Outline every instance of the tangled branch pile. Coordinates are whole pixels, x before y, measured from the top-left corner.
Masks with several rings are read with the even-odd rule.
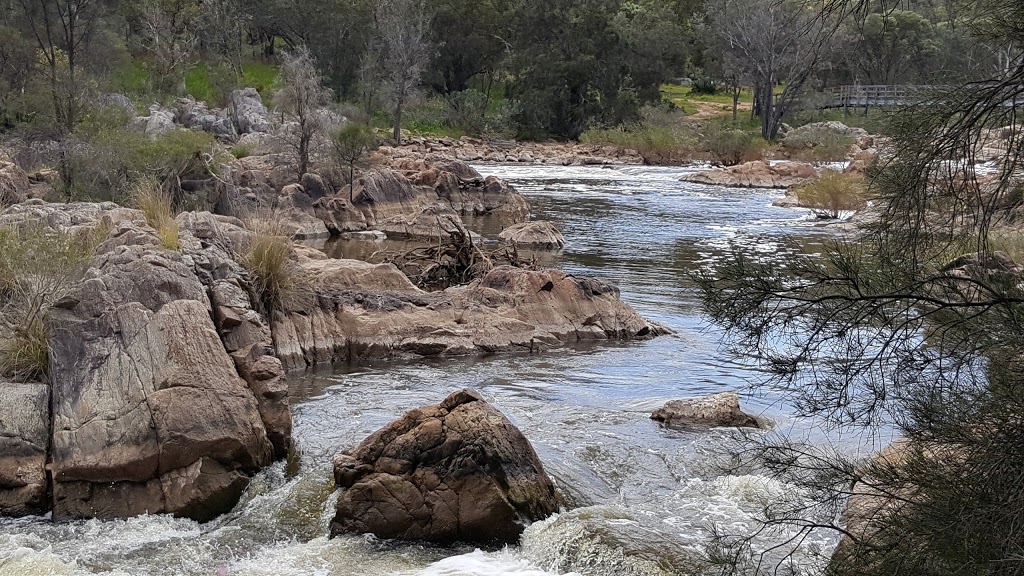
[[[382,256],[382,261],[394,264],[407,275],[414,284],[423,289],[436,290],[467,283],[486,274],[496,266],[505,264],[523,268],[535,268],[534,259],[522,259],[513,245],[503,245],[493,250],[486,250],[474,240],[471,234],[461,222],[449,217],[447,221],[448,225],[443,227],[450,236],[445,242],[440,236],[437,244],[415,248],[404,252],[387,252],[374,254]]]

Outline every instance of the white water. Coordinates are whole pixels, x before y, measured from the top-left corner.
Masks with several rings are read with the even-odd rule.
[[[661,429],[647,417],[653,409],[669,399],[744,388],[760,375],[720,355],[716,333],[701,318],[687,271],[715,259],[732,243],[770,254],[799,249],[785,235],[814,236],[816,226],[803,211],[771,207],[778,192],[716,188],[677,182],[684,169],[637,167],[482,166],[480,171],[505,177],[529,198],[538,216],[559,222],[570,244],[553,263],[574,273],[604,276],[620,286],[623,298],[646,316],[673,328],[676,334],[648,341],[526,356],[458,359],[358,366],[296,378],[293,385],[294,434],[300,463],[297,474],[289,477],[282,462],[259,475],[235,511],[206,525],[163,516],[54,524],[45,519],[0,520],[0,575],[214,576],[383,575],[423,576],[660,575],[688,573],[698,561],[712,524],[738,534],[752,531],[764,502],[803,497],[794,488],[755,474],[723,475],[719,470],[728,446],[741,445],[745,436],[735,431],[680,432]],[[569,510],[527,529],[519,546],[485,552],[468,547],[441,548],[354,536],[327,539],[327,525],[333,513],[329,467],[332,454],[356,443],[409,408],[438,401],[453,390],[468,386],[476,387],[526,433],[570,503]],[[773,420],[779,430],[798,435],[814,434],[810,425],[793,418],[779,397],[745,397],[745,409]],[[794,559],[803,567],[814,567],[835,542],[823,533],[805,542]],[[788,535],[779,532],[758,542],[764,548]]]

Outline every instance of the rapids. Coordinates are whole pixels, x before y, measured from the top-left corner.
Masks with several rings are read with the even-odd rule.
[[[722,356],[718,332],[703,319],[687,272],[718,257],[732,243],[770,255],[813,245],[819,226],[805,211],[771,207],[779,191],[725,189],[678,182],[682,168],[512,166],[484,165],[478,170],[507,179],[530,200],[535,217],[559,223],[569,243],[561,255],[539,257],[572,273],[601,276],[620,286],[623,298],[647,317],[670,327],[675,334],[643,342],[572,349],[542,354],[357,365],[292,377],[295,455],[261,473],[233,512],[206,524],[163,516],[54,524],[43,518],[0,519],[0,575],[227,576],[421,575],[426,576],[663,575],[688,573],[696,561],[713,524],[737,532],[752,530],[755,515],[767,502],[804,497],[794,488],[748,471],[724,476],[720,471],[728,446],[745,441],[742,432],[716,429],[699,433],[663,430],[647,416],[668,399],[742,389],[760,376],[756,371]],[[571,505],[569,510],[528,528],[519,546],[487,551],[382,541],[367,536],[326,537],[333,509],[330,457],[414,406],[436,402],[461,387],[475,387],[525,432]],[[814,437],[813,426],[794,417],[779,397],[743,396],[744,410],[773,420],[777,430]],[[793,560],[797,568],[814,566],[827,557],[836,541],[827,533],[806,540]],[[328,246],[328,253],[356,257],[381,249],[380,243],[352,241]],[[767,547],[787,534],[766,535],[758,544]],[[790,234],[805,239],[801,246],[785,240]]]

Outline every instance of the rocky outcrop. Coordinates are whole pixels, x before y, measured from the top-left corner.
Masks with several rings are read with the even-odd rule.
[[[236,130],[234,121],[230,116],[227,110],[221,109],[209,109],[205,102],[198,102],[190,97],[176,99],[172,105],[175,123],[192,130],[209,132],[222,140],[230,141],[236,137]]]
[[[419,161],[398,162],[394,169],[381,168],[367,172],[360,178],[351,201],[344,190],[337,195],[316,200],[312,209],[333,234],[374,230],[381,231],[391,236],[413,238],[434,238],[446,236],[455,223],[461,224],[461,216],[490,216],[505,225],[523,221],[529,216],[529,207],[524,197],[498,178],[484,178],[466,164],[452,161],[430,164]]]
[[[231,109],[233,121],[238,134],[259,133],[270,133],[271,127],[269,112],[262,102],[259,93],[252,87],[233,91],[231,95]]]
[[[0,382],[0,516],[19,516],[44,513],[48,509],[46,465],[50,430],[50,402],[49,389],[45,384]]]
[[[142,133],[151,139],[155,139],[161,136],[177,129],[175,122],[174,112],[155,104],[150,106],[148,116],[140,116],[135,118],[131,125],[133,129]]]
[[[442,542],[466,541],[493,545],[515,543],[528,523],[546,518],[558,510],[560,499],[530,443],[512,423],[473,390],[462,390],[451,395],[439,404],[415,409],[365,439],[356,449],[334,457],[334,479],[341,491],[331,533],[373,533],[379,537]]]
[[[686,428],[701,427],[747,427],[758,428],[763,427],[758,419],[741,411],[737,393],[719,393],[710,396],[670,401],[651,415],[651,419],[670,427]]]
[[[552,223],[544,221],[531,221],[512,225],[506,228],[499,234],[499,239],[519,247],[558,250],[565,246],[565,238],[557,227]]]
[[[850,127],[839,121],[825,121],[811,123],[789,130],[782,141],[783,146],[796,146],[801,147],[818,139],[818,134],[829,133],[845,138],[860,148],[870,148],[873,144],[873,138],[865,129],[857,127]]]
[[[807,163],[786,161],[771,162],[765,161],[753,161],[735,166],[691,173],[683,176],[680,180],[693,183],[740,188],[788,188],[805,184],[817,178],[819,174],[815,167]]]
[[[352,260],[325,260],[302,263],[303,269],[321,279],[317,302],[312,308],[276,313],[273,320],[274,346],[287,369],[381,357],[461,355],[540,351],[578,342],[643,338],[665,333],[664,328],[646,321],[619,299],[618,288],[596,279],[574,277],[557,270],[534,271],[500,266],[473,283],[439,292],[424,292],[416,288],[394,265],[374,265]]]
[[[18,165],[11,161],[0,155],[0,208],[19,203],[27,198],[31,184],[28,176]]]
[[[119,517],[148,513],[170,513],[206,521],[233,507],[252,474],[272,461],[273,451],[253,393],[239,375],[214,326],[206,290],[182,255],[161,249],[127,227],[113,237],[113,248],[98,255],[88,276],[73,294],[59,301],[48,316],[52,368],[53,420],[52,455],[53,485],[54,518]],[[132,235],[118,246],[117,235]]]
[[[403,139],[403,145],[394,147],[388,146],[380,148],[380,154],[390,158],[405,158],[435,160],[450,159],[472,162],[490,162],[532,164],[551,164],[567,166],[644,164],[645,160],[637,151],[613,146],[559,142],[525,142],[509,140],[490,140],[467,137],[458,139],[444,138],[423,138],[413,137]]]

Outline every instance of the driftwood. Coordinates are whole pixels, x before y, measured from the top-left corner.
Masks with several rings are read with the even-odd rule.
[[[484,275],[498,265],[510,265],[523,268],[536,268],[534,259],[527,260],[520,257],[514,245],[505,244],[493,250],[486,250],[474,240],[471,234],[461,222],[449,217],[445,227],[438,218],[439,227],[448,233],[448,239],[439,236],[436,244],[419,247],[403,252],[378,252],[371,256],[371,260],[393,263],[409,277],[419,288],[435,290],[468,283]]]

